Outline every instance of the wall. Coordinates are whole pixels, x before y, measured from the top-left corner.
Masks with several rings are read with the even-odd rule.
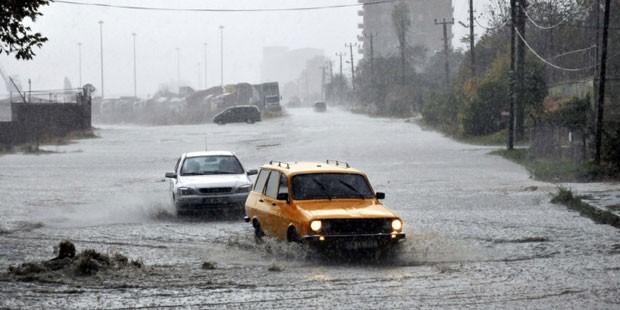
[[[62,137],[73,131],[90,129],[92,125],[91,120],[91,104],[90,97],[86,97],[78,96],[76,103],[58,103],[54,102],[42,103],[11,103],[12,115],[12,122],[0,122],[0,145],[9,146],[13,146],[17,144],[36,141],[45,138]]]

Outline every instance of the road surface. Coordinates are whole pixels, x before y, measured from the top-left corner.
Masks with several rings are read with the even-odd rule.
[[[0,270],[26,261],[50,259],[53,245],[65,238],[74,241],[78,249],[92,248],[105,252],[118,251],[146,263],[144,270],[119,274],[103,274],[91,279],[59,279],[61,283],[3,282],[0,286],[0,308],[91,308],[164,307],[292,309],[341,308],[345,309],[412,308],[487,308],[618,309],[620,301],[620,235],[617,229],[596,223],[549,201],[554,185],[532,180],[522,167],[488,153],[492,148],[461,144],[403,120],[366,117],[332,109],[323,114],[304,109],[291,109],[286,117],[253,124],[205,125],[160,127],[98,126],[98,138],[63,146],[47,146],[54,153],[43,155],[5,155],[0,158]],[[334,259],[306,251],[298,246],[272,240],[256,245],[249,225],[240,220],[220,219],[189,220],[176,218],[169,204],[164,173],[171,170],[179,153],[204,149],[205,140],[210,150],[234,150],[249,170],[271,160],[310,160],[341,159],[368,173],[375,190],[388,193],[385,204],[403,217],[408,239],[394,256],[378,262],[371,259]],[[203,270],[201,266],[204,261],[216,263],[216,270]],[[269,271],[276,265],[282,271]]]

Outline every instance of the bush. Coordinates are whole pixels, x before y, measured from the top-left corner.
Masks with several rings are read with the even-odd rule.
[[[436,126],[443,127],[443,129],[453,132],[456,132],[458,127],[457,122],[458,115],[461,105],[461,101],[457,99],[457,97],[452,94],[441,94],[433,93],[423,107],[421,112],[425,122],[431,125]]]

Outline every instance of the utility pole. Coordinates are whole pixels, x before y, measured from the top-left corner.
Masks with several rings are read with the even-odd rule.
[[[335,53],[337,54],[335,55],[339,57],[339,73],[342,79],[343,77],[343,59],[344,53],[338,52],[340,53]]]
[[[447,32],[447,26],[450,25],[454,24],[454,19],[447,21],[444,17],[443,19],[440,23],[436,18],[434,21],[436,25],[442,25],[443,27],[443,39],[444,43],[445,65],[445,76],[446,86],[449,91],[450,87],[450,78],[449,55],[449,40]]]
[[[605,8],[603,20],[603,28],[601,52],[600,70],[599,72],[598,97],[596,119],[595,146],[596,147],[595,154],[595,163],[600,166],[601,158],[602,136],[603,129],[604,115],[605,82],[606,84],[606,68],[608,40],[608,34],[610,10],[610,0],[605,0]]]
[[[325,101],[325,96],[326,90],[325,92],[326,80],[325,78],[327,66],[322,66],[321,69],[321,100]]]
[[[78,47],[78,58],[79,84],[79,88],[81,88],[83,87],[82,80],[82,54],[81,49],[82,43],[80,42],[77,43]]]
[[[220,42],[221,62],[221,66],[220,70],[221,76],[221,85],[222,91],[224,88],[224,43],[223,32],[224,26],[220,25],[219,27],[220,33]]]
[[[474,13],[473,0],[469,0],[469,19],[470,41],[470,47],[471,65],[471,69],[472,79],[475,78],[476,74],[476,69],[475,64],[476,60],[475,53],[475,44],[474,23]]]
[[[515,140],[518,141],[522,140],[524,136],[524,118],[525,114],[524,95],[525,55],[525,46],[524,41],[526,38],[526,18],[525,11],[528,5],[527,0],[517,0],[517,24],[516,26],[521,38],[517,39],[516,54],[516,75],[515,114]]]
[[[514,150],[514,131],[515,109],[515,83],[514,79],[515,65],[515,53],[516,45],[515,47],[516,7],[516,0],[510,0],[511,22],[510,52],[510,105],[508,125],[508,133],[507,150]]]
[[[103,47],[103,42],[102,29],[103,21],[100,20],[98,23],[99,23],[100,33],[100,57],[101,77],[101,94],[102,100],[104,97],[104,76]]]
[[[369,36],[369,59],[370,63],[371,79],[371,83],[373,87],[374,85],[375,78],[374,63],[374,34],[371,33]]]
[[[204,46],[204,82],[203,80],[204,89],[206,89],[208,88],[207,79],[207,68],[208,70],[207,63],[207,44],[205,41]]]
[[[137,67],[136,48],[136,33],[132,33],[133,41],[133,70],[134,90],[134,98],[137,98]]]
[[[346,48],[348,46],[350,50],[350,54],[351,70],[351,79],[352,89],[355,90],[355,82],[354,84],[355,79],[355,75],[354,70],[355,70],[354,63],[353,48],[354,44],[353,43],[344,44]]]

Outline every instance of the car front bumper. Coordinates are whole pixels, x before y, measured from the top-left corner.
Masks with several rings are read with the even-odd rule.
[[[353,249],[376,248],[393,245],[406,238],[405,234],[401,232],[395,232],[391,233],[364,234],[340,235],[306,235],[301,238],[303,242],[314,246],[325,247],[336,247],[344,249]]]
[[[235,194],[215,195],[190,195],[178,197],[176,198],[175,205],[178,210],[207,210],[230,209],[242,209],[249,194],[250,193],[233,193]]]

